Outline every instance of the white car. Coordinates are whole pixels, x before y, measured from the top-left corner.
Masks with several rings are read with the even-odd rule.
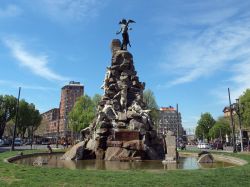
[[[210,149],[211,148],[209,144],[207,143],[199,143],[197,146],[197,148],[202,149]]]
[[[4,142],[1,138],[0,140],[0,146],[3,146],[4,144]]]

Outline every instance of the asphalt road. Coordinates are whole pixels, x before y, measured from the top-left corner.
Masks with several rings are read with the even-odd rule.
[[[20,151],[24,150],[28,150],[32,148],[31,147],[30,145],[25,145],[21,146],[15,146],[15,150],[20,150]],[[32,149],[47,149],[47,145],[34,145],[33,144]],[[1,145],[0,149],[0,153],[2,152],[9,151],[11,150],[11,146],[6,146],[2,147]],[[53,147],[52,148],[52,149],[54,148],[55,150],[56,146],[55,144],[54,144],[49,146]],[[63,149],[63,146],[61,145],[57,146],[61,149]]]
[[[198,151],[198,150],[202,151],[203,150],[209,151],[212,149],[198,149],[197,146],[193,145],[187,145],[186,148],[186,150],[194,150]],[[24,145],[22,146],[15,146],[15,150],[27,150],[31,149],[31,146],[29,145]],[[33,144],[32,149],[47,149],[47,145],[34,145]],[[5,147],[0,147],[0,153],[6,151],[10,151],[11,149],[11,147],[9,146]],[[218,150],[218,151],[222,152],[220,151],[227,152],[232,152],[233,150],[233,148],[231,147],[224,147],[224,150]],[[52,148],[56,149],[56,145],[54,144],[50,145]],[[61,145],[58,146],[60,147],[58,148],[63,149],[63,146]],[[215,151],[216,151],[216,150],[212,150]]]
[[[203,151],[209,151],[214,150],[212,151],[227,152],[233,152],[233,147],[231,146],[224,147],[223,150],[209,149],[201,149],[197,148],[197,145],[187,145],[186,148],[186,150],[201,151],[205,150]]]

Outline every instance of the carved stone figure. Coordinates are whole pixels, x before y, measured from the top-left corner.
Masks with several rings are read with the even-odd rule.
[[[121,91],[121,95],[120,102],[122,108],[126,111],[127,101],[127,86],[124,86]]]
[[[111,70],[110,67],[105,68],[107,69],[104,80],[103,79],[103,83],[101,87],[101,88],[105,90],[107,89],[107,83],[110,78],[111,74]]]

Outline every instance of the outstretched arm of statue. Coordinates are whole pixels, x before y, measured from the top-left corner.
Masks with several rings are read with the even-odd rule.
[[[116,32],[117,35],[121,33],[122,29],[119,29],[121,30]]]

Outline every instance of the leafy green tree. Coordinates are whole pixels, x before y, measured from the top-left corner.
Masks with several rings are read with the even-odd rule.
[[[16,105],[16,101],[17,101],[15,97],[14,96],[6,95],[5,96],[1,95],[0,95],[0,139],[1,139],[5,129],[5,127],[8,121],[10,121],[15,115]]]
[[[210,138],[209,135],[209,131],[214,125],[216,121],[214,119],[210,113],[205,113],[201,115],[201,117],[197,123],[199,125],[196,128],[196,136],[201,139],[204,140],[204,138],[208,140],[208,142]]]
[[[230,135],[231,133],[230,122],[228,118],[223,117],[219,117],[215,124],[214,125],[209,131],[209,136],[214,139],[218,139],[219,138],[223,140],[225,140],[226,136],[226,135]]]
[[[80,132],[81,129],[88,127],[90,123],[91,123],[95,116],[95,108],[94,104],[92,100],[89,96],[86,95],[84,96],[79,97],[74,106],[70,112],[68,116],[69,118],[69,128],[74,132]]]
[[[34,129],[35,131],[40,124],[42,119],[42,118],[38,110],[36,109],[34,104],[33,103],[29,103],[22,99],[19,104],[19,119],[17,128],[17,132],[22,136],[23,138],[27,130],[28,130],[29,133],[33,133]]]
[[[240,96],[239,100],[240,98],[240,105],[244,107],[242,108],[244,108],[242,118],[243,116],[243,126],[246,127],[250,127],[250,89],[248,89]]]
[[[92,98],[93,103],[95,108],[95,114],[97,112],[97,108],[99,103],[101,100],[102,96],[99,94],[95,94]]]
[[[29,116],[30,118],[29,109],[29,105],[23,98],[21,101],[20,99],[19,106],[19,113],[17,129],[17,134],[20,134],[22,138],[23,136],[24,138],[24,135],[28,126],[29,122]]]
[[[157,125],[159,117],[159,110],[158,110],[159,108],[155,99],[154,93],[149,89],[148,89],[143,92],[143,100],[146,105],[146,108],[151,110],[150,115],[154,123],[155,124]]]
[[[202,140],[204,139],[204,132],[202,128],[202,126],[198,125],[195,130],[195,134],[197,139]]]
[[[30,122],[28,126],[28,127],[30,134],[29,136],[33,135],[33,132],[40,126],[42,119],[42,117],[39,111],[39,110],[36,109],[34,104],[32,102],[30,105],[29,103],[30,117]]]
[[[159,108],[155,99],[154,93],[149,89],[148,89],[144,91],[143,94],[143,100],[146,105],[146,107],[149,109],[154,109],[152,108],[157,109]]]

